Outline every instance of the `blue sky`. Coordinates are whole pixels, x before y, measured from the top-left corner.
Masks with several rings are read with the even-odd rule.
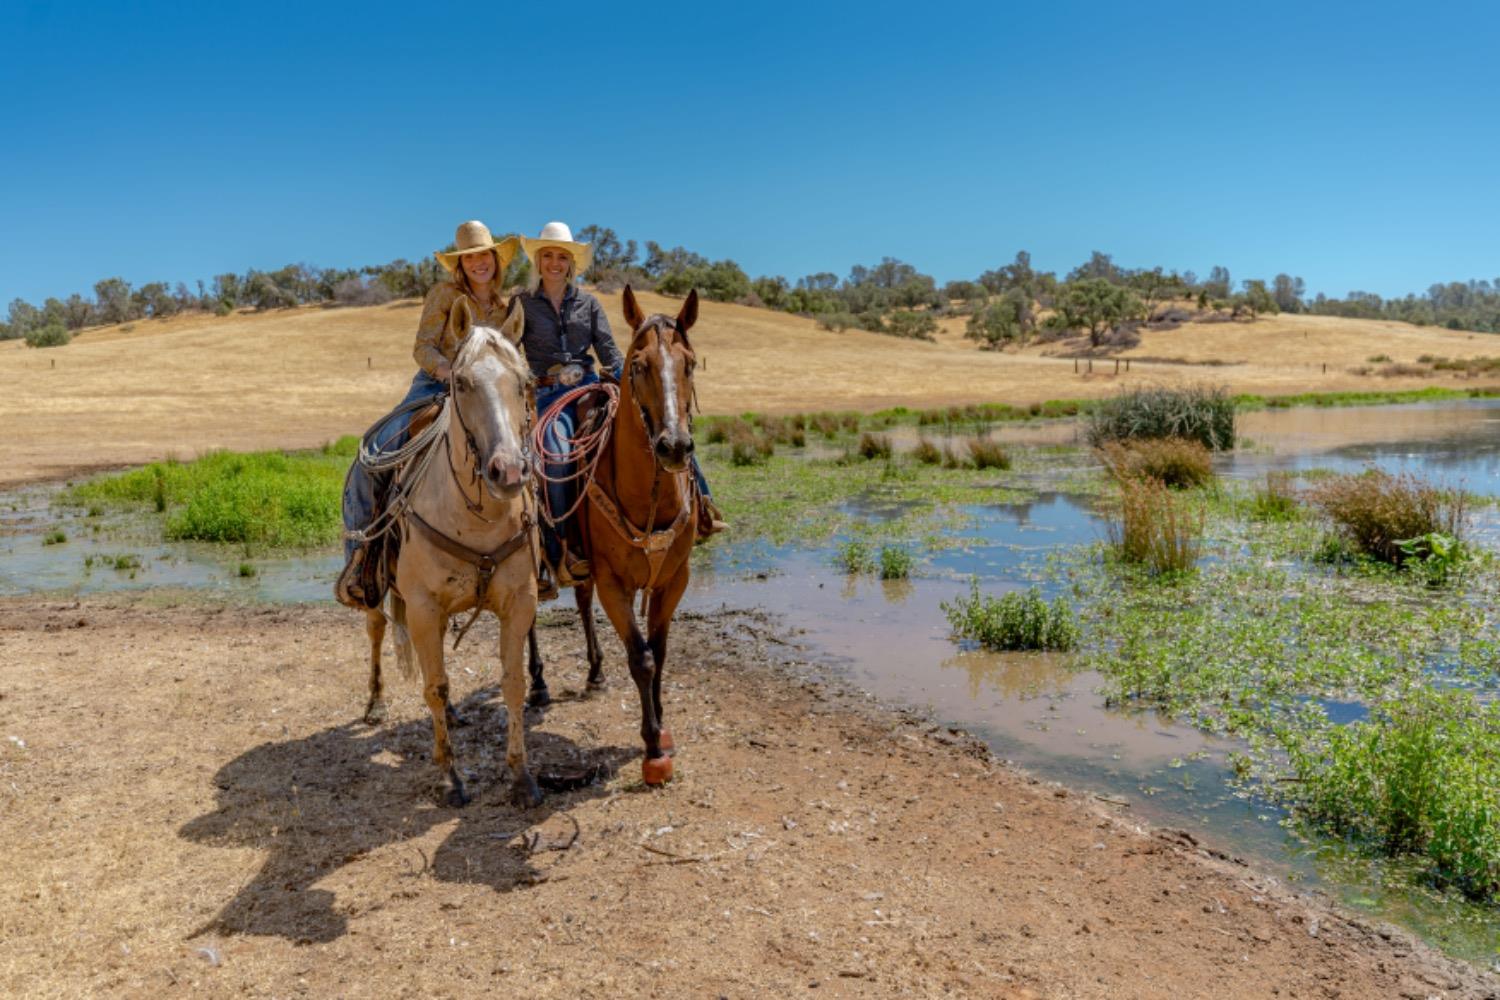
[[[942,280],[972,277],[1029,249],[1038,267],[1066,272],[1098,248],[1125,265],[1197,270],[1226,265],[1236,280],[1292,272],[1316,291],[1420,292],[1434,281],[1500,277],[1499,5],[1353,3],[1171,4],[574,4],[64,3],[0,2],[0,303],[87,291],[103,276],[175,282],[292,263],[347,267],[422,255],[447,243],[457,222],[478,216],[496,230],[534,232],[553,217],[736,260],[750,273],[796,276],[897,256]]]

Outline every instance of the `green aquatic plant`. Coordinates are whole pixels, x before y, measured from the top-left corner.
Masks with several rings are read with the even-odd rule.
[[[1467,498],[1463,491],[1441,488],[1409,474],[1394,475],[1373,467],[1361,473],[1330,477],[1309,489],[1309,501],[1322,510],[1356,550],[1373,559],[1399,566],[1414,558],[1421,560],[1432,551],[1426,539],[1436,535],[1449,536],[1454,542],[1444,548],[1454,551],[1467,526]]]
[[[961,638],[971,639],[990,649],[1002,651],[1066,651],[1072,649],[1078,639],[1078,629],[1072,609],[1060,597],[1048,605],[1037,588],[1008,592],[997,598],[982,594],[976,579],[971,581],[970,595],[940,604],[954,633]]]
[[[1212,452],[1233,449],[1235,440],[1235,404],[1225,389],[1199,386],[1178,388],[1156,387],[1129,389],[1092,407],[1087,414],[1087,439],[1095,448],[1106,442],[1144,438],[1181,438],[1197,441]]]
[[[882,546],[879,551],[878,558],[879,577],[884,580],[901,579],[907,579],[910,575],[914,560],[909,550],[901,546]]]

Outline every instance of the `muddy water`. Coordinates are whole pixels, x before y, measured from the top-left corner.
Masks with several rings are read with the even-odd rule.
[[[831,549],[801,550],[750,544],[716,546],[695,573],[685,604],[697,608],[760,606],[783,617],[787,641],[834,665],[876,698],[929,710],[935,718],[980,734],[999,753],[1041,776],[1096,795],[1127,816],[1192,831],[1205,841],[1295,879],[1315,881],[1357,905],[1405,923],[1471,957],[1494,959],[1500,917],[1407,892],[1382,892],[1369,864],[1343,858],[1334,845],[1305,846],[1286,836],[1277,809],[1227,792],[1227,755],[1239,746],[1148,713],[1121,713],[1104,708],[1095,675],[1071,672],[1059,658],[965,650],[952,642],[939,605],[966,593],[972,575],[989,594],[1025,586],[1049,550],[1103,538],[1104,527],[1081,498],[1045,493],[1027,504],[970,508],[964,546],[929,556],[911,581],[850,580],[834,568]],[[292,558],[255,558],[217,546],[163,545],[150,521],[62,514],[51,507],[54,488],[0,495],[0,594],[173,586],[214,590],[256,600],[324,600],[339,565],[336,555],[320,552]],[[1500,495],[1500,400],[1451,404],[1369,408],[1270,410],[1242,416],[1240,429],[1249,446],[1222,460],[1224,474],[1249,478],[1271,469],[1328,468],[1351,472],[1370,465],[1461,484],[1477,494]],[[999,430],[1003,437],[1039,443],[1069,443],[1077,433],[1073,422]],[[117,569],[106,557],[135,555],[140,565]],[[916,432],[897,430],[897,448],[916,443]],[[44,545],[46,532],[60,530],[68,537],[61,544]]]

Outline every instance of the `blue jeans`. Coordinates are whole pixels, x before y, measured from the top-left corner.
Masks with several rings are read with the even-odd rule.
[[[576,462],[566,457],[563,461],[545,463],[546,487],[548,510],[559,514],[570,509],[577,497],[578,481],[556,482],[552,480],[572,475],[576,468]],[[577,431],[576,403],[568,405],[546,429],[543,438],[544,447],[551,454],[571,456],[570,440]],[[542,521],[542,537],[548,560],[555,567],[561,559],[562,540],[557,532],[566,528],[567,522],[564,518],[555,528]],[[544,416],[555,401],[576,386],[551,385],[537,388],[536,399],[538,418]],[[578,385],[596,384],[599,380],[598,376],[590,371]]]
[[[348,531],[368,526],[376,515],[375,506],[377,491],[385,485],[362,466],[356,457],[347,475],[342,498],[343,524]],[[446,391],[446,384],[419,369],[414,377],[402,404],[422,399],[432,399]],[[392,450],[406,443],[410,418],[409,412],[393,420],[384,428],[377,442],[380,451]],[[356,542],[345,539],[346,560],[352,556]],[[383,481],[389,475],[381,472],[380,477]]]

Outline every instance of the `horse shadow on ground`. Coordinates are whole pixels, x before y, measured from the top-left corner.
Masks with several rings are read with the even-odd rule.
[[[541,782],[579,786],[566,791],[547,791],[542,806],[525,811],[509,804],[510,771],[505,763],[506,712],[494,685],[476,691],[456,707],[470,725],[452,729],[454,752],[475,800],[461,810],[442,805],[439,774],[432,761],[432,731],[429,717],[373,728],[358,722],[331,727],[305,738],[261,744],[232,760],[216,772],[217,809],[184,824],[178,835],[196,843],[269,852],[261,869],[197,934],[209,932],[279,936],[298,943],[327,943],[347,933],[349,913],[340,911],[334,893],[312,885],[373,850],[422,836],[436,826],[459,821],[430,860],[413,844],[406,877],[488,885],[501,893],[534,885],[540,873],[530,862],[535,843],[522,835],[575,804],[607,793],[603,779],[641,751],[617,746],[584,748],[552,733],[528,731],[529,767]]]

